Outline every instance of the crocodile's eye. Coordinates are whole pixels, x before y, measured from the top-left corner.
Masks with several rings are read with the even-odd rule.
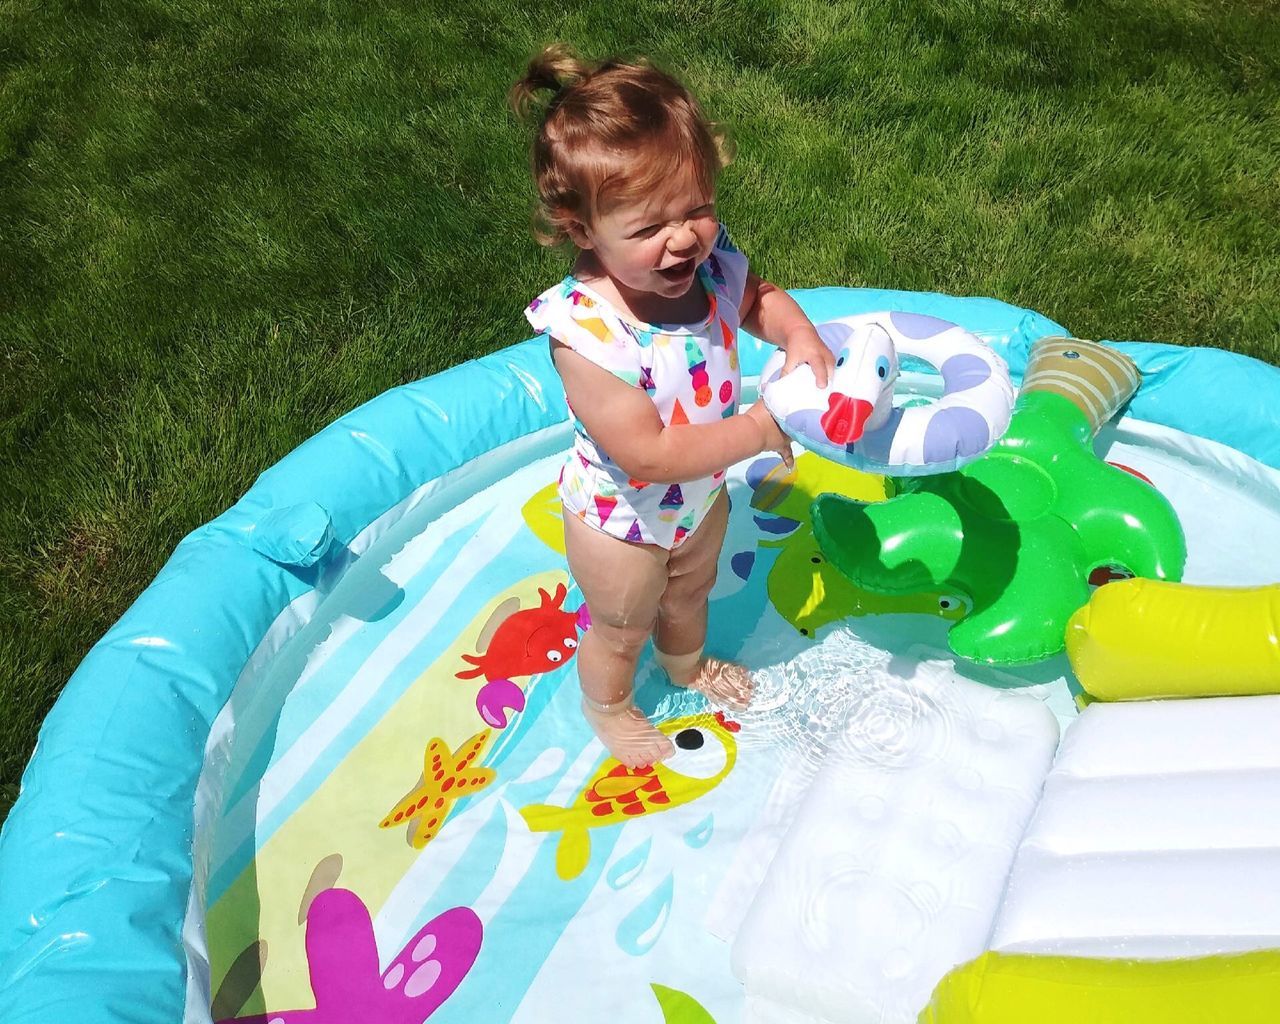
[[[938,599],[938,607],[944,616],[951,618],[963,617],[969,612],[971,604],[964,596],[954,595],[941,595]]]

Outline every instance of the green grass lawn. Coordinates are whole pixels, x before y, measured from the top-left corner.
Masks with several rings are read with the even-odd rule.
[[[152,578],[182,536],[235,501],[261,471],[334,418],[386,389],[524,338],[523,304],[564,272],[567,260],[532,243],[525,129],[504,108],[504,90],[540,43],[566,39],[588,54],[643,53],[682,73],[736,141],[738,157],[721,182],[721,214],[760,272],[785,286],[868,285],[994,296],[1039,310],[1084,336],[1216,345],[1280,363],[1280,20],[1269,0],[864,0],[860,4],[606,0],[556,5],[499,3],[156,0],[0,0],[0,818],[12,798],[41,721],[80,658]]]

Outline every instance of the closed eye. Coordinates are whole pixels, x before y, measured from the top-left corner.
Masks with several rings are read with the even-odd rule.
[[[714,215],[715,209],[714,201],[690,210],[686,216],[688,220],[698,219]],[[651,224],[638,229],[626,237],[633,239],[641,239],[653,237],[661,228],[662,224]]]

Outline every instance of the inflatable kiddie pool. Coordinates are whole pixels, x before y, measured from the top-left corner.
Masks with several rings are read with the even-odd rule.
[[[730,971],[730,942],[763,865],[747,865],[767,823],[785,822],[776,794],[797,791],[821,763],[828,733],[859,704],[859,680],[909,651],[947,656],[947,629],[966,612],[964,594],[877,595],[859,590],[824,563],[806,511],[814,495],[831,490],[873,501],[891,496],[892,483],[803,455],[789,477],[768,457],[733,467],[727,480],[734,506],[711,611],[710,649],[758,668],[760,696],[752,710],[727,717],[662,684],[648,654],[641,663],[639,700],[677,740],[677,757],[645,776],[612,770],[578,712],[573,640],[589,625],[562,556],[554,483],[571,434],[564,399],[543,341],[534,339],[383,395],[332,424],[264,474],[233,508],[184,539],[154,582],[84,660],[47,720],[0,842],[0,1018],[9,1024],[43,1022],[304,1021],[738,1021],[744,989]],[[1280,579],[1280,371],[1221,350],[1123,343],[1145,377],[1125,416],[1097,436],[1098,456],[1145,477],[1174,506],[1186,536],[1186,582],[1254,586]],[[890,309],[954,322],[994,348],[1019,380],[1035,340],[1068,332],[1039,314],[988,299],[831,288],[796,293],[815,321]],[[954,667],[969,679],[1031,695],[1070,730],[1080,696],[1064,656],[1020,669]],[[746,401],[770,350],[744,334],[740,343]],[[938,379],[906,367],[902,385],[936,395]]]

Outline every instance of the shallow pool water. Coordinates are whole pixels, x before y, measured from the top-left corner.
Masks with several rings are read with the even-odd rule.
[[[453,907],[471,908],[483,926],[483,945],[467,978],[433,1015],[432,1020],[600,1020],[650,1022],[690,999],[721,1023],[739,1019],[742,988],[729,972],[728,943],[795,805],[837,731],[853,755],[887,770],[913,753],[915,720],[944,712],[929,695],[875,685],[874,672],[901,657],[947,658],[948,607],[930,598],[932,613],[838,614],[844,595],[813,556],[803,519],[781,515],[766,459],[735,466],[728,479],[734,511],[711,604],[710,652],[743,660],[757,673],[754,706],[719,723],[698,696],[667,687],[647,654],[640,667],[638,701],[669,726],[701,730],[700,748],[661,771],[665,801],[628,811],[622,783],[607,783],[609,800],[587,800],[606,756],[581,719],[573,658],[551,671],[529,671],[528,650],[487,648],[512,614],[546,619],[576,611],[582,599],[566,573],[553,490],[566,437],[554,431],[467,500],[430,519],[411,516],[373,544],[326,596],[311,621],[282,647],[261,654],[262,673],[246,675],[216,726],[204,769],[222,809],[197,835],[209,869],[207,928],[213,991],[225,1016],[314,1006],[303,924],[314,893],[332,885],[356,891],[369,911],[383,967],[434,917]],[[1100,437],[1100,455],[1146,475],[1173,503],[1187,530],[1189,583],[1252,583],[1280,579],[1280,500],[1270,475],[1243,481],[1219,447],[1161,427],[1125,422]],[[1016,686],[1046,702],[1065,727],[1076,713],[1064,657],[1022,670],[957,666],[964,675],[995,686]],[[458,797],[430,788],[430,750],[450,755],[480,736],[476,766],[492,769],[493,779]],[[488,728],[475,703],[486,678],[458,678],[475,663],[517,684],[526,704],[500,729]],[[421,815],[394,827],[379,827],[394,807],[418,790],[441,803],[442,823],[425,845],[414,845]],[[811,595],[796,597],[796,565],[809,565]],[[790,575],[785,594],[773,572],[780,562]],[[555,827],[530,831],[539,814]]]

